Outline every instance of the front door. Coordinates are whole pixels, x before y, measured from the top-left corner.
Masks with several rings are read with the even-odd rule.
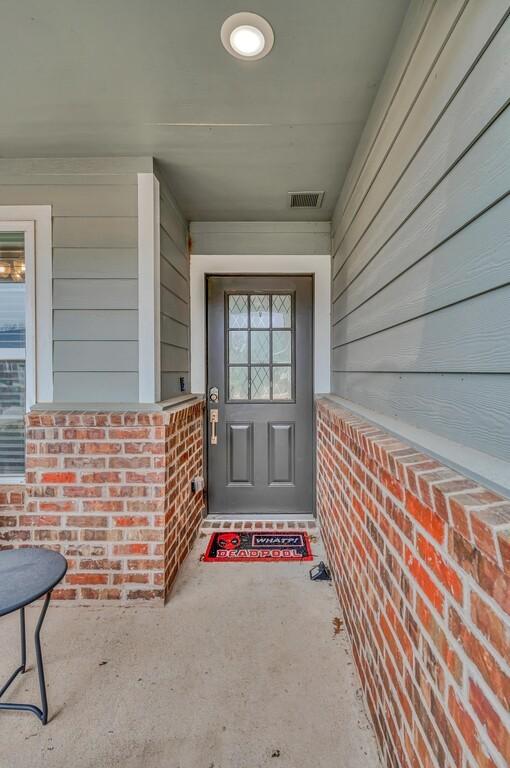
[[[313,509],[313,281],[311,276],[252,276],[208,277],[208,501],[209,513],[238,515],[311,513]]]

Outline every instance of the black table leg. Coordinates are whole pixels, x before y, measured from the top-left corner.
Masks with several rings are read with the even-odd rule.
[[[0,709],[24,711],[29,711],[35,714],[41,721],[44,726],[47,722],[48,708],[45,681],[43,661],[40,640],[40,633],[48,607],[51,595],[51,589],[45,596],[43,606],[36,626],[34,638],[41,702],[41,708],[30,704],[6,703],[0,703]],[[21,664],[13,673],[8,680],[0,690],[0,699],[19,673],[24,673],[26,670],[26,644],[25,621],[25,613],[24,608],[20,608],[20,615]]]

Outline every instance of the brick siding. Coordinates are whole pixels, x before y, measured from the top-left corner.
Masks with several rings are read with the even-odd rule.
[[[360,678],[385,765],[395,768],[475,768],[501,768],[510,762],[510,501],[480,486],[398,440],[325,398],[317,403],[318,474],[317,503],[321,527]]]
[[[61,552],[68,558],[69,569],[64,581],[53,593],[56,599],[163,599],[168,595],[179,566],[188,552],[201,523],[204,506],[203,494],[191,492],[191,478],[203,474],[203,402],[198,401],[168,411],[148,412],[32,412],[27,417],[25,502],[21,486],[0,487],[0,545],[4,547],[23,546],[46,546]]]

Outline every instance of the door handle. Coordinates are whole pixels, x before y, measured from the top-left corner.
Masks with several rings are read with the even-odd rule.
[[[209,418],[210,422],[210,445],[217,445],[217,427],[219,411],[217,408],[210,409],[210,414]]]

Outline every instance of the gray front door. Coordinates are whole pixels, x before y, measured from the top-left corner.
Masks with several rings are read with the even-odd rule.
[[[207,277],[208,314],[208,506],[210,514],[230,514],[234,515],[311,513],[313,509],[313,373],[312,343],[313,283],[311,276],[251,276]]]

